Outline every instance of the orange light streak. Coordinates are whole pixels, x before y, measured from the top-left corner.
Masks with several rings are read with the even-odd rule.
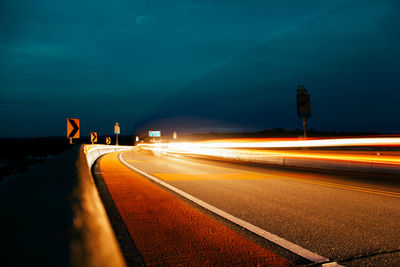
[[[384,137],[382,138],[354,138],[332,139],[312,139],[302,140],[287,138],[277,139],[279,138],[269,139],[264,138],[250,139],[236,139],[214,140],[192,143],[170,143],[173,147],[191,146],[191,147],[214,148],[283,148],[316,147],[330,147],[353,146],[400,146],[400,137]]]
[[[285,148],[320,147],[320,148],[329,147],[369,146],[400,146],[400,137],[377,137],[375,138],[354,138],[332,139],[312,139],[302,140],[286,138],[282,139],[267,139],[263,138],[253,139],[234,139],[216,140],[197,142],[144,144],[141,144],[140,147],[151,150],[157,153],[165,154],[169,153],[180,154],[188,154],[219,157],[241,160],[258,161],[262,161],[269,160],[278,162],[281,160],[291,158],[317,160],[340,161],[381,164],[400,165],[400,152],[385,153],[375,152],[347,151],[293,150],[270,150],[276,148],[280,149]]]

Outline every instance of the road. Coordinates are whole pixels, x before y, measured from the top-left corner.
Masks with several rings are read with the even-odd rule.
[[[400,262],[400,182],[395,179],[379,177],[366,177],[351,175],[321,173],[273,168],[199,159],[183,156],[173,156],[159,155],[143,150],[133,150],[122,154],[122,159],[134,168],[158,178],[167,183],[212,206],[307,250],[347,266],[374,265],[398,266]],[[111,159],[103,158],[100,162],[101,173],[119,173],[111,168],[105,163]],[[201,212],[239,233],[240,231],[212,214]],[[248,239],[256,240],[252,234],[242,230],[241,235]],[[271,249],[288,259],[287,254]],[[302,262],[288,256],[297,264]],[[130,198],[126,195],[122,198],[126,201]],[[135,173],[145,180],[145,176]],[[176,194],[168,193],[178,199]],[[135,194],[129,191],[131,196]]]

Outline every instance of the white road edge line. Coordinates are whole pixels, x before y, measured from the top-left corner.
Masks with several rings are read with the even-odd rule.
[[[213,206],[163,181],[158,178],[132,166],[123,159],[122,155],[128,152],[124,152],[119,154],[119,158],[121,162],[131,169],[147,177],[155,182],[184,197],[204,208],[234,223],[248,230],[253,233],[266,239],[271,242],[276,244],[306,259],[312,262],[317,263],[329,262],[329,259],[312,252],[286,240],[264,230],[258,227],[236,217]]]

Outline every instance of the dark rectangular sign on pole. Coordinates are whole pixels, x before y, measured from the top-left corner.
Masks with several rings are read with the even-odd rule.
[[[298,117],[302,118],[306,118],[311,117],[311,106],[310,95],[306,93],[301,93],[303,94],[297,94],[297,111]]]
[[[311,105],[310,96],[311,95],[307,94],[307,91],[303,85],[299,85],[297,89],[297,111],[298,117],[299,117],[303,119],[304,137],[305,139],[307,136],[307,130],[306,132],[307,124],[307,118],[312,116],[311,115]]]

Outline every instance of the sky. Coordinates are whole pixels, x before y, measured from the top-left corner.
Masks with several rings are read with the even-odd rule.
[[[296,90],[298,85],[304,85],[311,96],[312,117],[308,119],[308,126],[316,130],[355,131],[373,131],[390,134],[400,134],[400,2],[396,0],[342,0],[332,1],[310,0],[301,1],[289,0],[274,1],[270,0],[117,0],[113,1],[95,0],[28,0],[21,2],[10,0],[0,0],[0,137],[66,136],[66,118],[80,118],[82,136],[96,130],[100,136],[112,134],[115,122],[119,122],[122,134],[132,135],[160,129],[162,133],[181,132],[236,132],[278,128],[295,129],[303,126],[296,112]]]

